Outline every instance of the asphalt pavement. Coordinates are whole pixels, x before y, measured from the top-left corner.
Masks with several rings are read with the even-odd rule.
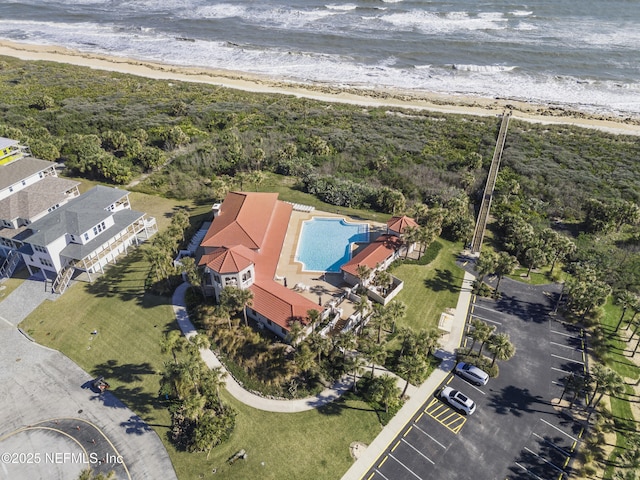
[[[108,391],[102,394],[88,388],[92,377],[63,354],[35,343],[17,328],[17,323],[47,297],[35,295],[44,291],[43,283],[33,279],[26,281],[9,295],[0,305],[0,480],[60,479],[65,480],[76,478],[82,470],[90,466],[96,473],[114,471],[117,479],[177,479],[165,447],[153,429]]]

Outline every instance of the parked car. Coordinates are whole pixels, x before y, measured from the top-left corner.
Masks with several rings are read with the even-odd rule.
[[[473,401],[462,393],[461,392],[450,387],[446,387],[442,389],[440,394],[440,398],[446,402],[451,406],[456,409],[464,412],[469,415],[473,413],[476,409],[476,405],[474,401]]]
[[[489,375],[485,372],[479,368],[473,365],[464,362],[460,362],[455,366],[455,371],[458,375],[475,384],[479,386],[482,385],[486,385],[489,379]]]

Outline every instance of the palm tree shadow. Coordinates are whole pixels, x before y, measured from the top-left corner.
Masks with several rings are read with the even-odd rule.
[[[424,282],[425,287],[435,292],[447,291],[455,293],[460,291],[460,287],[457,282],[458,278],[454,276],[452,272],[448,270],[436,269],[436,273],[434,277],[425,279]]]

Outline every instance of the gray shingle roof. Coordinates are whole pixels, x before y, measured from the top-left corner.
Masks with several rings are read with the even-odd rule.
[[[66,192],[72,189],[80,183],[76,181],[52,176],[48,176],[33,184],[26,187],[4,199],[0,200],[0,219],[11,221],[17,218],[31,219],[59,203],[63,203],[67,200]]]
[[[0,191],[19,182],[24,179],[32,175],[49,168],[55,164],[51,162],[31,157],[25,157],[5,165],[0,166]]]
[[[3,137],[0,137],[0,149],[2,149],[13,146],[19,144],[19,142],[15,140]]]
[[[102,186],[98,185],[89,191],[74,199],[31,224],[28,229],[34,232],[23,241],[41,246],[45,246],[64,235],[69,234],[78,236],[82,234],[111,216],[113,212],[106,210],[107,207],[126,196],[129,192],[120,189]]]
[[[118,233],[145,215],[144,213],[127,209],[113,213],[114,221],[114,225],[103,231],[96,237],[84,245],[80,244],[72,243],[68,245],[61,251],[61,255],[70,258],[80,260],[101,246]]]

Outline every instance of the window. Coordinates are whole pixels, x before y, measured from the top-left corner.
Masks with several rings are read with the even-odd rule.
[[[44,247],[37,245],[33,245],[34,250],[43,253],[47,253],[47,249]]]
[[[89,239],[89,234],[87,233],[85,233],[84,236],[85,241],[88,241]]]
[[[268,319],[267,318],[267,323],[268,325],[272,325],[272,321]]]
[[[213,275],[214,281],[217,281],[215,282],[220,283],[220,276],[216,274]]]
[[[283,327],[281,327],[281,331],[283,335],[286,335],[287,334],[287,330]]]
[[[21,182],[23,186],[26,186],[26,182],[27,181],[23,180]]]
[[[40,258],[39,260],[41,264],[46,266],[53,267],[53,263],[49,260],[44,258]]]
[[[14,191],[13,186],[10,186],[9,188],[9,192],[13,192]]]

